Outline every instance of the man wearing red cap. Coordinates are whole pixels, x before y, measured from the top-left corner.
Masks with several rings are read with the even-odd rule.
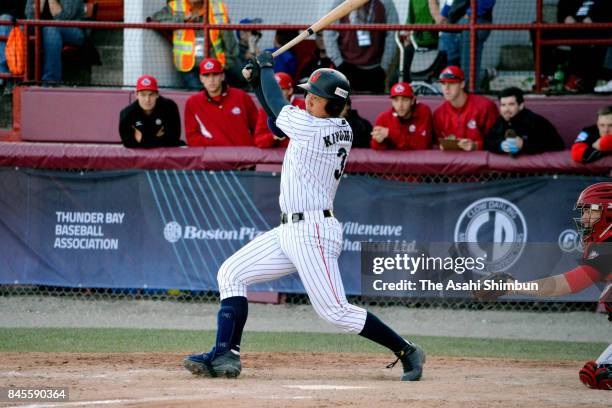
[[[432,138],[432,114],[430,109],[425,105],[417,102],[412,89],[408,83],[402,82],[394,84],[390,93],[392,108],[380,114],[377,119],[372,133],[371,148],[379,150],[391,149],[406,150],[413,150],[426,149],[430,147]]]
[[[249,95],[242,90],[228,86],[224,81],[225,75],[222,67],[219,61],[213,58],[205,58],[200,65],[200,79],[204,87],[202,91],[190,97],[186,102],[184,118],[187,142],[188,146],[254,146],[253,134],[256,126],[258,113],[257,108]]]
[[[185,145],[180,139],[180,117],[178,108],[175,102],[159,95],[157,81],[153,76],[144,75],[137,79],[136,96],[137,100],[122,110],[120,114],[119,130],[122,141],[125,147],[168,147]]]
[[[281,147],[287,147],[289,140],[288,138],[280,138],[273,134],[268,125],[268,116],[263,108],[260,108],[255,133],[255,145],[260,148]],[[293,87],[293,81],[290,75],[283,72],[276,72],[274,76],[281,89],[284,97],[290,104],[301,109],[305,109],[305,104],[303,99],[295,97]]]
[[[458,149],[466,151],[482,150],[485,136],[494,124],[498,116],[497,106],[489,99],[479,95],[465,93],[465,77],[463,72],[458,66],[449,66],[442,71],[439,78],[441,84],[445,102],[434,111],[433,118],[434,132],[437,140],[456,140],[455,145]],[[440,149],[445,149],[441,142]]]

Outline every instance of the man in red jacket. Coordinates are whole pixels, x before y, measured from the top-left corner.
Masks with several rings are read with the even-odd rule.
[[[590,163],[612,152],[612,105],[600,109],[597,114],[597,124],[583,129],[577,137],[572,147],[571,152],[573,160],[583,163]]]
[[[200,63],[200,79],[204,87],[202,91],[192,96],[187,100],[185,108],[185,127],[188,146],[254,146],[253,136],[257,120],[257,108],[250,96],[241,90],[227,86],[224,81],[225,75],[219,61],[213,58],[207,58]]]
[[[268,116],[263,108],[260,108],[255,132],[255,145],[260,148],[283,147],[287,147],[290,138],[280,138],[273,134],[268,125]],[[281,89],[284,97],[292,105],[305,110],[305,104],[304,100],[300,98],[296,98],[294,94],[293,83],[291,76],[283,72],[276,72],[274,76]]]
[[[417,102],[412,89],[408,83],[401,82],[393,85],[390,93],[392,108],[380,114],[375,123],[372,133],[371,148],[379,150],[391,149],[410,150],[429,149],[432,139],[432,112],[426,105]]]
[[[464,75],[463,71],[457,66],[449,66],[442,71],[439,78],[442,88],[445,102],[435,110],[433,116],[434,132],[439,143],[442,139],[455,140],[457,148],[466,151],[481,150],[486,136],[498,117],[498,111],[495,104],[489,99],[485,97],[466,93]],[[440,149],[444,150],[443,143],[440,143]]]

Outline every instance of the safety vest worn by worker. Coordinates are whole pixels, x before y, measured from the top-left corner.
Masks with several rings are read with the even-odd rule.
[[[173,59],[175,67],[182,72],[188,72],[192,70],[196,62],[196,31],[191,29],[185,29],[183,30],[174,30],[173,35]],[[209,7],[208,18],[210,24],[227,24],[229,20],[226,6],[223,2],[214,0],[209,3],[213,6]],[[209,34],[212,47],[216,57],[224,67],[226,63],[226,58],[222,42],[222,32],[219,30],[209,30]],[[187,0],[174,0],[167,3],[173,14],[180,12],[186,15],[192,10]]]

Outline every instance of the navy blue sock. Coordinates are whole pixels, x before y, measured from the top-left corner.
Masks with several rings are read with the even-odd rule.
[[[364,327],[359,335],[377,343],[389,349],[394,352],[399,352],[404,348],[407,342],[392,329],[375,316],[368,311]]]
[[[240,296],[235,296],[221,300],[221,309],[230,308],[234,310],[233,323],[233,329],[230,341],[231,348],[237,351],[240,351],[241,338],[248,314],[248,302],[246,297]],[[221,332],[221,327],[219,327],[218,332]]]

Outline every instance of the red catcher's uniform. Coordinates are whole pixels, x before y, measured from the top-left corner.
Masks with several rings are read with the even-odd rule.
[[[453,135],[458,139],[467,138],[476,141],[478,151],[483,148],[484,138],[494,124],[499,114],[496,105],[489,99],[479,95],[467,94],[467,98],[465,104],[460,108],[454,108],[447,100],[433,112],[433,122],[435,135],[438,140]]]
[[[564,274],[572,293],[577,293],[598,282],[612,282],[612,237],[604,242],[600,243],[590,243],[585,251],[581,265],[574,269]]]
[[[421,103],[416,103],[411,117],[406,120],[399,118],[396,112],[392,108],[380,114],[376,120],[375,126],[381,126],[389,129],[388,136],[382,143],[378,143],[375,139],[371,139],[371,148],[379,150],[391,149],[406,150],[416,150],[427,149],[430,147],[432,139],[432,114],[429,107]]]
[[[267,124],[268,117],[264,109],[260,108],[254,136],[255,138],[255,145],[260,148],[283,147],[287,147],[289,142],[289,137],[280,140],[275,139]],[[291,101],[291,105],[295,106],[301,109],[305,110],[305,101],[292,95]]]
[[[204,90],[192,96],[187,100],[185,108],[185,127],[188,146],[254,146],[253,136],[257,120],[257,108],[250,96],[243,91],[232,87],[226,87],[219,98],[210,98]]]
[[[573,160],[582,163],[590,163],[608,154],[612,153],[612,135],[605,135],[600,137],[599,131],[597,125],[593,125],[582,130],[577,137],[571,149],[571,153]],[[591,146],[598,140],[600,141],[599,149],[596,149]]]

